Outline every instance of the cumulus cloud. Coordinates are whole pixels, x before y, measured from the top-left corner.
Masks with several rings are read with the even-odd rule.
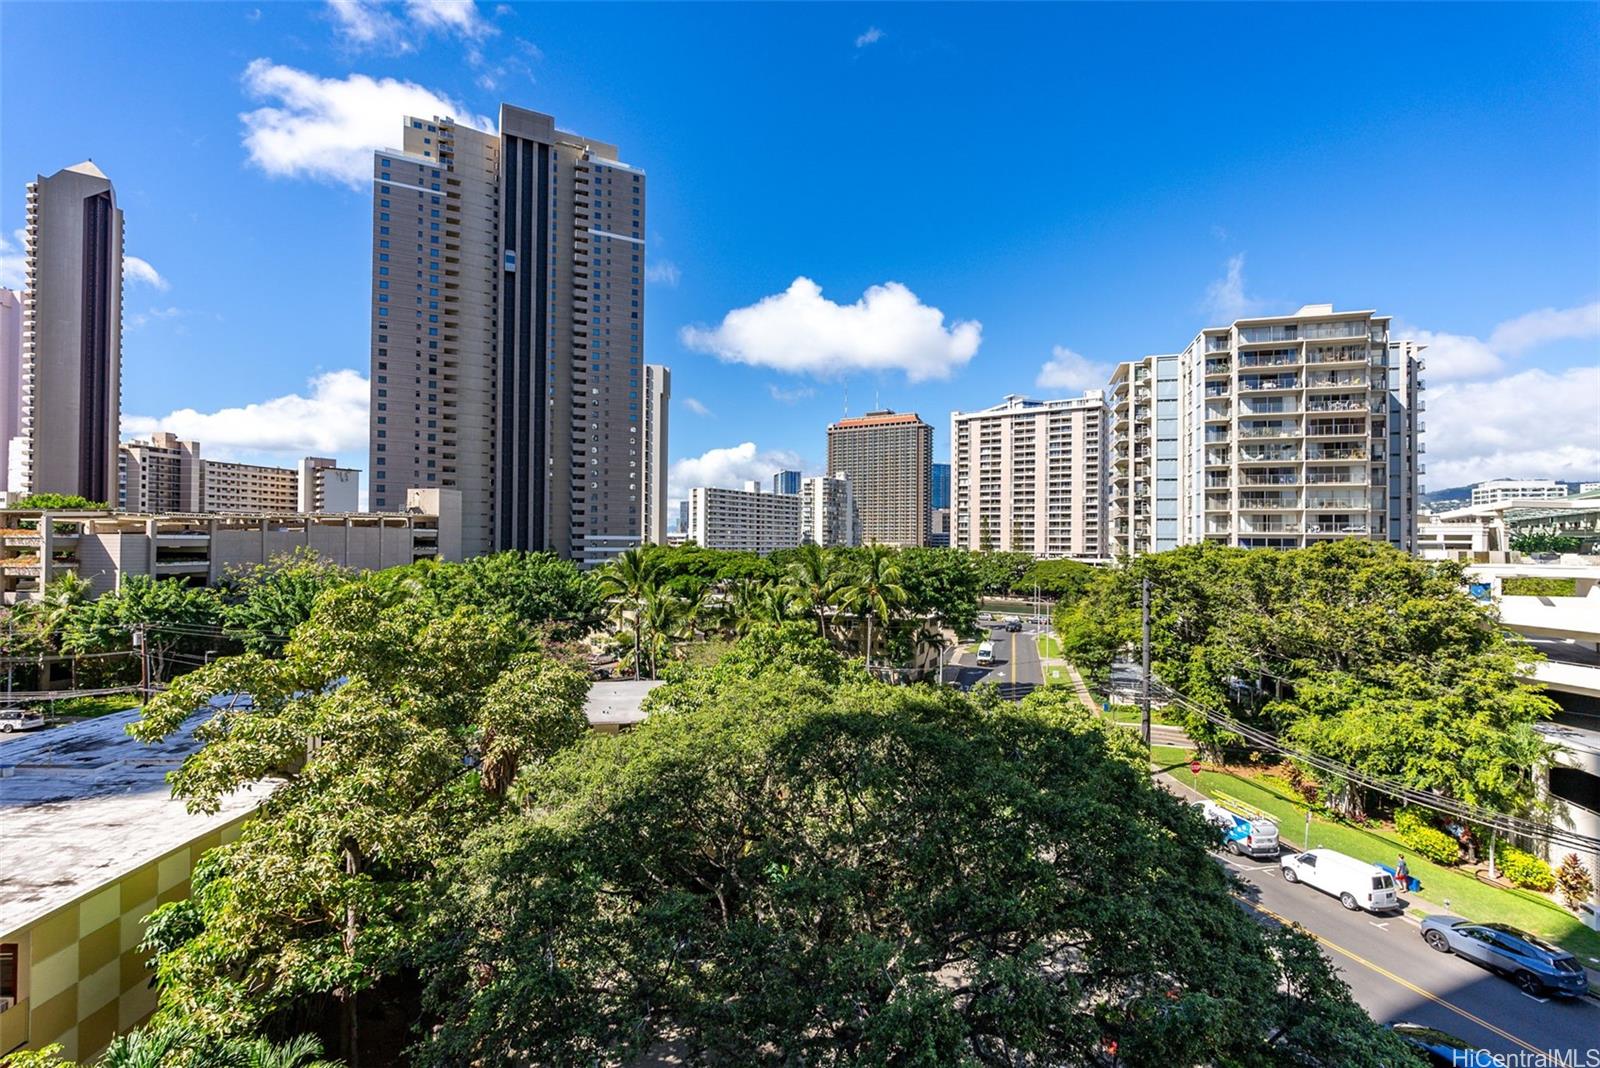
[[[190,408],[178,409],[162,417],[124,415],[121,428],[124,435],[146,435],[160,429],[201,442],[205,454],[224,459],[242,454],[275,453],[288,458],[365,451],[368,433],[369,379],[352,369],[323,373],[309,380],[307,394],[292,393],[256,403],[206,413]]]
[[[1462,485],[1496,477],[1556,478],[1566,480],[1594,480],[1600,471],[1600,367],[1590,366],[1554,372],[1534,368],[1489,381],[1448,383],[1428,389],[1426,485],[1442,487]]]
[[[802,400],[807,399],[815,395],[815,390],[810,387],[799,387],[787,389],[781,387],[776,384],[769,383],[768,388],[769,393],[773,400],[786,404],[795,404]]]
[[[152,321],[180,319],[189,314],[183,309],[173,306],[163,307],[151,307],[145,311],[132,313],[125,319],[126,327],[130,332],[140,329]]]
[[[1600,338],[1600,300],[1586,305],[1567,309],[1546,308],[1527,313],[1498,325],[1490,336],[1489,345],[1496,350],[1516,355],[1552,342]]]
[[[489,132],[495,126],[489,117],[469,113],[461,104],[413,82],[355,74],[342,78],[324,78],[262,58],[249,63],[242,80],[248,94],[267,105],[240,115],[244,126],[243,143],[253,164],[272,176],[310,178],[358,187],[371,181],[372,152],[392,146],[400,139],[403,116],[453,116],[457,121]]]
[[[705,417],[711,417],[713,414],[709,408],[696,398],[690,396],[686,396],[681,400],[685,407],[692,413],[698,416]]]
[[[1246,294],[1244,276],[1245,254],[1241,252],[1229,258],[1224,276],[1214,280],[1207,287],[1205,306],[1211,318],[1211,322],[1218,325],[1230,323],[1239,318],[1245,318],[1262,309],[1264,302]]]
[[[433,33],[459,37],[471,42],[477,42],[496,32],[494,27],[484,19],[473,0],[406,0],[398,5],[381,0],[327,0],[327,11],[334,24],[335,32],[347,46],[364,49],[373,48],[399,52],[415,51],[417,35]]]
[[[771,476],[778,471],[804,469],[803,461],[795,452],[784,450],[759,450],[753,442],[745,442],[735,446],[711,449],[697,457],[682,458],[673,462],[669,474],[669,497],[677,499],[687,498],[692,487],[714,486],[740,489],[745,481],[754,480],[770,486]]]
[[[0,232],[0,287],[17,290],[24,287],[26,259],[25,250],[25,229],[17,228],[10,239]]]
[[[1064,346],[1057,345],[1052,347],[1052,356],[1041,368],[1036,379],[1036,385],[1043,388],[1079,391],[1102,387],[1107,380],[1111,369],[1108,364],[1097,363]]]
[[[123,255],[124,278],[134,282],[148,285],[158,290],[165,291],[169,288],[169,282],[147,261],[139,257]]]
[[[866,30],[855,38],[855,47],[859,49],[866,47],[877,42],[883,38],[884,34],[882,30],[875,26],[871,26]]]
[[[647,282],[657,283],[676,288],[680,280],[681,274],[680,269],[673,261],[667,260],[651,261],[646,267],[645,276]]]
[[[910,382],[947,378],[970,360],[980,346],[982,326],[977,320],[953,321],[947,329],[941,310],[925,305],[904,285],[896,281],[870,287],[854,304],[841,305],[824,298],[819,285],[807,277],[799,277],[783,292],[731,311],[715,327],[687,326],[681,330],[681,342],[690,349],[711,353],[725,361],[768,367],[784,372],[832,377],[855,371],[903,371]]]
[[[1421,329],[1398,320],[1393,324],[1392,335],[1398,338],[1410,338],[1426,346],[1427,377],[1430,383],[1480,378],[1503,370],[1509,357],[1519,356],[1549,344],[1565,341],[1600,338],[1600,301],[1565,309],[1543,308],[1502,322],[1495,327],[1486,341],[1474,336]]]

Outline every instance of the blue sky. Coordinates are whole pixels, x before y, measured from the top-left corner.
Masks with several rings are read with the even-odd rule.
[[[287,463],[306,452],[333,452],[365,468],[371,149],[398,140],[401,111],[436,102],[461,118],[492,115],[502,100],[554,114],[563,127],[619,144],[623,159],[650,172],[647,358],[674,368],[671,441],[676,487],[756,476],[784,463],[820,468],[829,420],[877,404],[920,413],[936,426],[936,454],[947,455],[949,411],[987,406],[1009,392],[1052,397],[1099,385],[1113,361],[1180,348],[1204,325],[1321,302],[1388,313],[1429,344],[1428,485],[1438,488],[1500,474],[1600,479],[1600,38],[1600,5],[647,5],[475,5],[447,0],[336,3],[20,4],[0,6],[0,282],[15,281],[25,182],[90,156],[115,180],[127,218],[127,252],[150,265],[127,280],[123,402],[126,430],[168,427],[202,438],[207,453]]]

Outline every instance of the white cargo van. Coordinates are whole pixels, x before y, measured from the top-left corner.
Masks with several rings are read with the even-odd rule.
[[[1291,883],[1304,883],[1338,898],[1345,908],[1351,910],[1365,909],[1370,912],[1392,911],[1398,909],[1398,898],[1394,878],[1382,868],[1329,849],[1319,848],[1302,853],[1288,855],[1281,860],[1281,872],[1285,880]]]
[[[976,665],[985,667],[994,665],[994,645],[992,641],[985,641],[980,644],[977,654]]]

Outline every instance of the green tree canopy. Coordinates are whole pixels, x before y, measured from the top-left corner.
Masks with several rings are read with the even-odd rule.
[[[146,741],[166,736],[217,695],[249,695],[250,701],[212,712],[194,731],[202,745],[171,777],[173,793],[196,811],[213,811],[222,797],[241,787],[271,791],[236,841],[208,853],[195,868],[190,899],[163,906],[151,917],[148,948],[154,953],[162,1016],[223,1036],[343,1010],[344,1055],[355,1050],[356,995],[411,966],[431,899],[429,882],[440,859],[454,852],[470,828],[492,819],[517,776],[585,732],[586,675],[538,651],[537,636],[510,615],[463,604],[445,612],[428,596],[397,601],[381,583],[366,578],[325,590],[278,660],[251,653],[225,658],[184,677],[152,702],[132,733]]]
[[[293,553],[277,558],[264,565],[253,565],[231,573],[223,592],[222,616],[229,632],[248,651],[273,654],[282,648],[295,628],[310,618],[316,598],[323,590],[350,579],[350,572],[331,563],[310,548],[302,547]]]
[[[1179,801],[1153,786],[1138,746],[1052,690],[1032,696],[1019,708],[988,708],[953,691],[882,686],[853,673],[840,685],[783,656],[766,630],[735,669],[697,672],[652,694],[655,715],[630,735],[587,738],[528,778],[523,813],[474,835],[450,871],[426,969],[429,1004],[442,1019],[415,1051],[420,1064],[615,1063],[669,1050],[685,1064],[1095,1064],[1133,1064],[1411,1064],[1394,1039],[1367,1019],[1306,935],[1264,931],[1230,897],[1228,876],[1206,853],[1214,834]],[[789,640],[818,641],[803,624],[789,624]]]
[[[101,501],[93,501],[83,496],[47,492],[33,494],[22,497],[11,506],[17,509],[63,510],[82,510],[101,511],[109,509],[109,504]]]
[[[1460,564],[1420,561],[1381,543],[1347,539],[1293,551],[1247,550],[1202,544],[1139,557],[1098,574],[1081,601],[1057,612],[1065,652],[1093,675],[1102,677],[1118,652],[1132,653],[1139,639],[1140,582],[1151,582],[1152,663],[1160,680],[1200,705],[1217,709],[1231,702],[1237,712],[1308,749],[1374,774],[1492,808],[1525,812],[1537,802],[1531,766],[1546,761],[1548,749],[1523,745],[1529,727],[1555,708],[1537,689],[1520,681],[1538,655],[1500,630],[1486,607],[1467,594]],[[1230,737],[1191,712],[1184,726],[1206,745],[1221,747]]]

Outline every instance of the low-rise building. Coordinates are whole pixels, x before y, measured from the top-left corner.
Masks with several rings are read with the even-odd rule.
[[[1567,485],[1558,481],[1546,479],[1496,479],[1475,485],[1471,492],[1471,505],[1491,504],[1509,500],[1531,500],[1562,499],[1568,496]]]
[[[763,493],[759,482],[751,481],[741,490],[716,487],[696,487],[691,490],[689,501],[689,541],[707,548],[754,552],[764,555],[777,550],[799,546],[801,538],[801,499],[799,495]]]
[[[415,512],[400,513],[302,514],[292,508],[282,513],[234,514],[142,514],[107,511],[0,510],[0,602],[7,604],[38,598],[47,581],[70,572],[88,581],[95,595],[120,588],[127,576],[141,574],[200,585],[218,585],[235,569],[261,564],[307,547],[331,563],[356,570],[376,570],[426,559],[460,560],[461,545],[459,493],[452,490],[412,490]]]

